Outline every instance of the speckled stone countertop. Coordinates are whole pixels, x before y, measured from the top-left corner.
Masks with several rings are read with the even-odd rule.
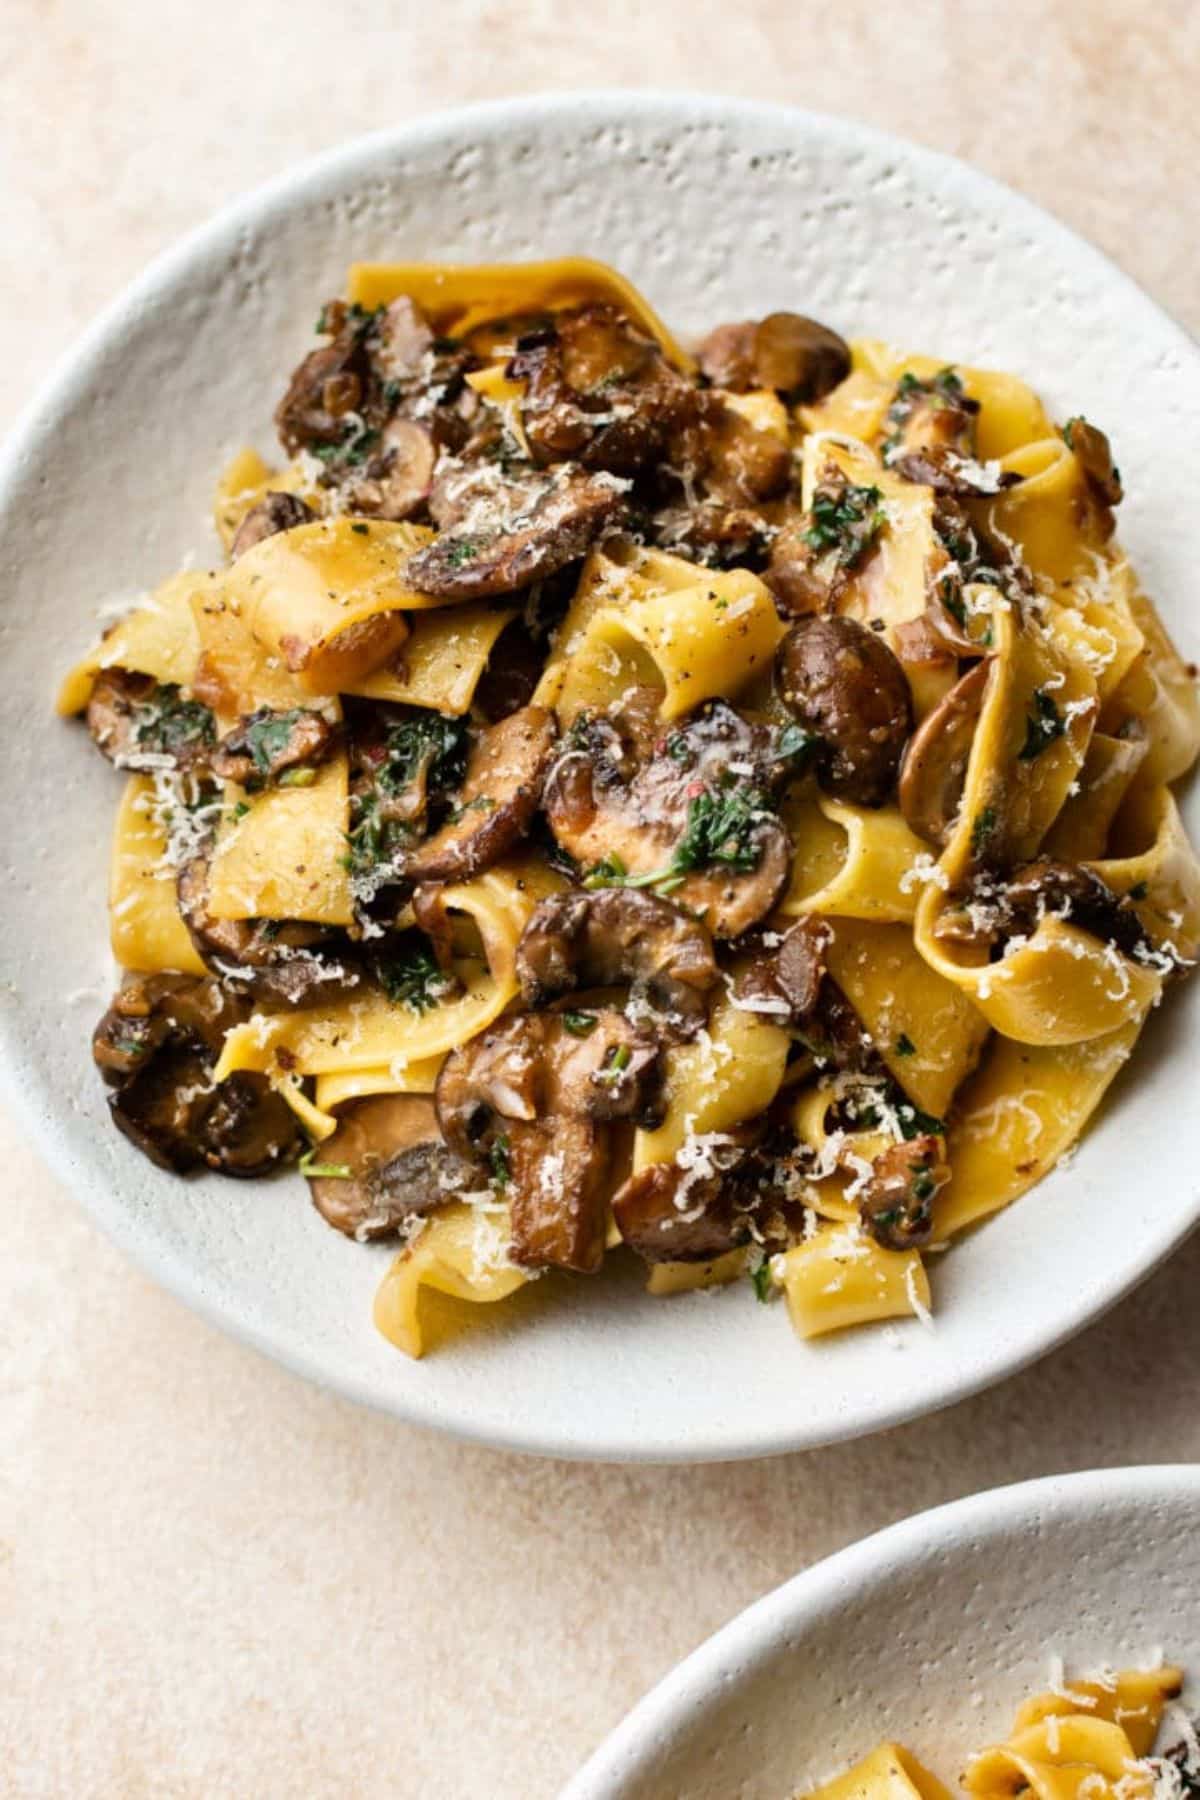
[[[218,1335],[124,1264],[0,1119],[6,1193],[0,1275],[0,1791],[25,1797],[480,1797],[544,1800],[646,1687],[736,1610],[809,1562],[894,1518],[987,1485],[1086,1465],[1200,1459],[1194,1372],[1200,1359],[1199,1240],[1106,1321],[1023,1377],[938,1417],[871,1441],[763,1464],[673,1470],[582,1467],[522,1460],[423,1435],[329,1398]],[[335,141],[444,104],[533,88],[625,83],[718,88],[853,115],[976,161],[1095,239],[1185,324],[1200,331],[1200,283],[1188,185],[1200,161],[1200,7],[1147,9],[1128,0],[913,0],[905,10],[852,1],[803,12],[779,0],[583,4],[578,0],[444,0],[440,6],[228,0],[4,0],[0,7],[0,188],[4,259],[0,422],[7,422],[87,319],[154,253],[242,189]]]

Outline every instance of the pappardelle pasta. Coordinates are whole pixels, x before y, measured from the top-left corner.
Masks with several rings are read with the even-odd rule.
[[[1200,1741],[1190,1717],[1176,1704],[1184,1682],[1181,1670],[1170,1667],[1109,1671],[1067,1683],[1057,1663],[1048,1689],[1022,1704],[1007,1740],[972,1756],[961,1776],[959,1787],[977,1800],[1012,1800],[1023,1794],[1031,1800],[1190,1800],[1200,1789]],[[798,1791],[794,1800],[949,1800],[949,1790],[905,1746],[885,1741],[843,1774],[814,1789]],[[1173,1720],[1172,1743],[1160,1754],[1154,1753],[1165,1713]]]
[[[1200,935],[1200,873],[1170,789],[1200,749],[1198,691],[1112,534],[1122,484],[1103,431],[1079,416],[1059,428],[1018,379],[840,336],[792,312],[717,327],[690,355],[619,275],[593,262],[480,268],[356,264],[277,407],[283,467],[242,451],[217,485],[222,566],[170,576],[68,675],[59,701],[123,775],[109,891],[112,948],[124,978],[92,1041],[117,1126],[162,1166],[252,1176],[298,1164],[323,1219],[354,1239],[398,1244],[375,1305],[379,1330],[411,1355],[425,1348],[422,1292],[499,1302],[548,1269],[590,1273],[626,1245],[662,1296],[748,1276],[760,1300],[782,1295],[802,1337],[931,1309],[924,1253],[1026,1192],[1074,1145],[1168,985],[1193,964]]]

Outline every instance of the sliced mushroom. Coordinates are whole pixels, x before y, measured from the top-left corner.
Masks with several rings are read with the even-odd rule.
[[[175,975],[128,975],[93,1036],[93,1056],[110,1088],[109,1103],[116,1126],[157,1165],[180,1173],[203,1165],[230,1176],[255,1177],[296,1158],[304,1143],[294,1114],[262,1074],[240,1073],[218,1085],[211,1079],[227,1030],[248,1016],[249,1008],[237,1003],[218,981]]]
[[[344,940],[339,949],[332,931],[320,926],[297,921],[215,919],[208,909],[209,885],[209,858],[201,854],[182,865],[176,881],[180,913],[198,954],[214,973],[242,992],[292,1006],[339,997],[360,983],[361,975]]]
[[[157,683],[153,677],[113,667],[98,672],[86,712],[87,728],[98,749],[117,767],[204,769],[217,736],[212,711],[199,700],[186,698],[179,686]]]
[[[292,529],[314,519],[315,514],[302,498],[296,494],[271,490],[243,516],[232,541],[230,552],[231,559],[235,560],[267,538]]]
[[[444,1142],[432,1099],[424,1095],[384,1094],[352,1102],[339,1113],[337,1130],[321,1144],[309,1182],[314,1206],[329,1225],[362,1243],[396,1236],[412,1219],[423,1218],[471,1187],[478,1179],[470,1165],[454,1154]]]
[[[833,935],[826,921],[813,916],[799,920],[784,933],[763,933],[737,948],[749,953],[749,960],[735,977],[732,996],[737,1007],[783,1022],[801,1024],[809,1019],[816,1009],[825,973],[825,953]]]
[[[1143,954],[1152,947],[1134,906],[1090,868],[1042,857],[1024,865],[1005,881],[984,870],[940,917],[934,931],[944,940],[966,943],[998,955],[1009,937],[1031,935],[1046,917],[1060,918],[1117,947],[1128,956]]]
[[[787,880],[791,843],[772,809],[771,793],[782,772],[773,752],[774,736],[767,728],[750,723],[724,702],[714,701],[648,740],[639,714],[626,710],[614,718],[586,713],[577,717],[547,780],[542,804],[556,841],[589,872],[595,885],[655,886],[702,918],[715,937],[739,937],[770,911]]]
[[[411,853],[403,856],[399,867],[407,878],[419,881],[466,881],[511,851],[527,833],[541,798],[543,781],[554,748],[556,729],[552,713],[532,705],[512,714],[481,732],[469,752],[463,784],[456,798],[456,806],[444,825]]]
[[[789,1162],[750,1142],[754,1133],[741,1130],[689,1139],[675,1161],[649,1166],[629,1177],[613,1198],[613,1214],[624,1241],[647,1262],[706,1262],[753,1241],[767,1249],[783,1248],[802,1213],[788,1197]]]
[[[590,475],[566,465],[551,475],[510,487],[511,513],[497,507],[498,522],[474,523],[474,512],[462,523],[441,532],[434,542],[408,558],[406,579],[420,592],[446,599],[483,598],[515,592],[547,577],[582,557],[598,537],[617,522],[623,507],[622,488],[603,474]]]
[[[862,1223],[878,1244],[897,1251],[916,1248],[928,1242],[933,1232],[933,1203],[938,1191],[949,1180],[950,1170],[945,1158],[945,1140],[940,1134],[928,1133],[891,1146],[873,1159],[870,1174],[857,1199]]]
[[[647,1125],[661,1121],[659,1049],[611,1007],[594,1012],[595,1027],[582,1036],[570,1030],[562,1015],[521,1013],[452,1052],[439,1075],[434,1103],[446,1142],[458,1155],[489,1168],[494,1185],[510,1199],[513,1260],[527,1267],[560,1266],[590,1273],[603,1258],[607,1185],[610,1157],[609,1121],[626,1118]]]
[[[311,351],[294,370],[274,417],[282,446],[290,456],[317,445],[336,447],[346,436],[347,413],[356,413],[363,399],[365,372],[362,353],[362,322],[348,318],[343,307],[341,316],[345,321],[331,342]]]
[[[558,313],[552,325],[521,339],[508,367],[509,376],[524,383],[520,420],[536,461],[544,466],[572,458],[588,468],[632,476],[662,455],[669,440],[693,407],[697,390],[666,360],[658,343],[613,306],[594,304]]]
[[[834,571],[818,558],[801,524],[788,524],[773,538],[770,556],[763,578],[784,613],[799,616],[822,612],[828,608],[835,596]]]
[[[494,723],[529,705],[541,676],[545,659],[545,645],[535,639],[523,617],[510,619],[493,647],[473,697],[473,707],[488,723]]]
[[[1112,509],[1123,499],[1123,488],[1119,471],[1115,463],[1109,439],[1105,433],[1080,415],[1069,421],[1064,430],[1065,440],[1076,456],[1093,495],[1102,506]]]
[[[781,310],[756,323],[752,321],[718,327],[704,341],[697,354],[702,371],[714,385],[740,391],[771,387],[793,401],[811,403],[821,399],[850,374],[851,356],[848,344],[836,333],[810,318]]]
[[[777,651],[776,669],[780,696],[799,722],[820,740],[815,763],[819,784],[831,793],[863,806],[882,806],[892,793],[906,740],[912,728],[911,696],[903,668],[882,638],[851,618],[810,616],[795,623]]]
[[[819,987],[817,1000],[810,1017],[804,1021],[803,1043],[813,1055],[818,1067],[861,1076],[871,1084],[887,1079],[888,1073],[870,1035],[850,1001],[829,975],[825,975]]]
[[[253,790],[268,784],[307,785],[313,778],[312,774],[301,780],[301,771],[314,771],[336,749],[341,737],[339,726],[320,711],[303,707],[278,711],[265,706],[241,718],[236,726],[221,739],[210,760],[214,775]]]
[[[974,664],[928,715],[908,742],[900,771],[899,802],[905,820],[915,834],[941,848],[948,840],[961,807],[968,765],[990,675],[990,658]]]
[[[709,931],[665,900],[643,892],[612,888],[590,893],[571,891],[549,897],[538,903],[518,943],[516,966],[525,1004],[534,1008],[576,988],[630,986],[633,1015],[643,1019],[647,1011],[673,1036],[692,1037],[708,1017],[708,995],[718,976]]]
[[[372,454],[360,472],[354,472],[341,484],[346,510],[391,521],[406,521],[423,510],[432,490],[437,451],[430,430],[414,420],[396,416],[381,430],[378,450]]]

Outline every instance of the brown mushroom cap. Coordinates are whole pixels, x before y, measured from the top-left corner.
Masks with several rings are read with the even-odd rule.
[[[93,1035],[93,1056],[111,1090],[108,1100],[116,1126],[157,1165],[182,1173],[202,1165],[231,1176],[254,1177],[296,1159],[304,1142],[294,1114],[262,1074],[240,1073],[217,1086],[211,1078],[227,1031],[249,1014],[217,981],[177,975],[127,976]]]
[[[850,347],[838,334],[814,320],[784,310],[767,315],[763,320],[718,326],[702,343],[696,355],[703,373],[714,385],[742,392],[757,388],[772,388],[796,401],[815,402],[836,387],[851,371]]]
[[[543,580],[582,557],[600,535],[616,524],[624,506],[622,486],[609,477],[564,465],[553,474],[511,483],[495,497],[496,503],[476,524],[474,507],[465,520],[442,531],[434,541],[408,558],[404,576],[417,591],[448,600],[483,598],[512,593]]]
[[[922,722],[907,744],[899,774],[899,803],[906,822],[915,834],[940,847],[947,842],[961,806],[967,769],[989,679],[992,661],[985,659],[973,665]]]
[[[230,546],[230,560],[235,560],[267,538],[311,521],[315,516],[311,508],[296,494],[271,490],[243,516]]]
[[[950,1170],[945,1158],[945,1141],[940,1135],[930,1133],[890,1146],[873,1159],[870,1175],[857,1201],[863,1225],[881,1246],[897,1250],[916,1248],[928,1242],[934,1230],[933,1203],[937,1193],[949,1178]]]
[[[368,460],[363,472],[353,474],[341,485],[346,509],[354,512],[391,521],[406,521],[423,509],[432,489],[437,451],[430,429],[417,421],[397,416],[382,429],[378,449]]]
[[[200,854],[182,865],[177,876],[177,895],[180,913],[198,954],[214,973],[242,993],[292,1006],[330,1001],[357,987],[362,978],[345,941],[339,945],[330,929],[305,922],[256,919],[231,920],[217,919],[208,911],[209,858]]]
[[[384,1094],[351,1102],[339,1112],[337,1131],[320,1145],[315,1167],[339,1170],[339,1174],[310,1174],[309,1183],[314,1205],[329,1225],[361,1242],[394,1237],[409,1220],[427,1215],[477,1183],[474,1171],[450,1150],[443,1140],[433,1100],[425,1095]]]
[[[648,1125],[661,1120],[659,1050],[611,1007],[592,1012],[595,1025],[580,1037],[560,1014],[519,1014],[450,1053],[439,1075],[434,1103],[446,1142],[460,1156],[488,1166],[510,1203],[513,1260],[527,1266],[560,1266],[588,1272],[598,1267],[603,1255],[607,1178],[610,1162],[609,1120],[630,1119]]]
[[[576,988],[631,986],[635,1010],[649,1008],[673,1034],[691,1038],[707,1018],[709,992],[718,977],[709,931],[668,901],[640,891],[612,888],[591,892],[570,891],[543,899],[534,910],[518,944],[516,966],[525,1004],[534,1008]]]
[[[183,691],[175,685],[158,683],[153,677],[112,666],[97,673],[86,711],[86,726],[98,750],[118,768],[171,767],[204,773],[217,735],[211,710],[199,700],[183,697]]]
[[[705,1262],[753,1241],[767,1248],[781,1248],[803,1210],[787,1198],[790,1161],[754,1144],[755,1126],[690,1141],[674,1162],[650,1165],[628,1178],[613,1198],[613,1214],[624,1241],[647,1262]]]
[[[342,740],[339,725],[315,708],[274,709],[264,706],[245,716],[219,741],[210,759],[212,771],[219,778],[251,788],[276,781],[294,771],[316,767],[327,759]]]
[[[782,699],[803,726],[822,741],[815,760],[818,782],[831,793],[865,807],[883,805],[892,792],[906,740],[912,728],[911,696],[903,668],[882,638],[852,618],[815,616],[800,619],[789,631],[776,654],[777,682]]]
[[[543,780],[555,746],[556,726],[552,713],[530,705],[486,728],[475,741],[468,756],[465,776],[454,810],[445,824],[401,861],[401,871],[408,879],[422,882],[467,880],[513,850],[528,830],[541,798]]]
[[[1115,464],[1109,439],[1103,431],[1082,417],[1076,417],[1068,422],[1065,433],[1068,444],[1077,457],[1089,486],[1100,503],[1109,508],[1118,505],[1124,496],[1120,474]]]
[[[769,912],[787,881],[791,851],[787,833],[769,809],[769,794],[779,775],[771,731],[745,720],[728,704],[716,700],[668,728],[655,721],[649,732],[638,708],[627,707],[617,716],[579,714],[547,779],[542,804],[556,841],[587,870],[614,858],[628,876],[640,879],[667,870],[694,817],[693,807],[740,792],[753,816],[745,828],[745,844],[757,858],[750,869],[716,859],[672,881],[671,899],[702,917],[715,938],[739,937]]]
[[[800,919],[784,933],[756,934],[737,948],[749,958],[735,978],[733,993],[735,1004],[749,1011],[757,1011],[779,1022],[804,1023],[816,1009],[825,973],[825,953],[832,936],[829,925],[817,916]],[[774,940],[764,943],[763,934]]]
[[[1133,904],[1112,889],[1094,869],[1042,856],[1020,867],[1007,880],[985,870],[977,874],[972,884],[941,914],[934,931],[941,938],[995,951],[1011,936],[1030,936],[1044,917],[1058,917],[1135,957],[1152,947]]]

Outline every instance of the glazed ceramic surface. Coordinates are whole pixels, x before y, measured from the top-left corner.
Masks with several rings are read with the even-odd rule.
[[[1023,200],[959,164],[848,124],[799,112],[701,97],[600,94],[508,102],[433,118],[338,150],[239,203],[154,266],[92,329],[8,443],[0,468],[0,634],[7,680],[0,734],[7,779],[0,790],[0,1044],[7,1088],[53,1167],[109,1233],[162,1282],[224,1326],[311,1377],[399,1416],[492,1443],[571,1457],[706,1459],[764,1454],[877,1430],[974,1392],[1043,1353],[1111,1304],[1177,1244],[1200,1210],[1200,1120],[1188,1058],[1200,1029],[1200,985],[1171,998],[1072,1164],[939,1261],[933,1272],[938,1320],[803,1346],[779,1307],[757,1306],[749,1285],[667,1301],[648,1299],[631,1264],[590,1281],[547,1278],[413,1365],[375,1336],[369,1308],[389,1252],[349,1244],[318,1221],[298,1177],[257,1184],[171,1178],[145,1161],[111,1129],[87,1040],[112,984],[103,900],[117,782],[77,729],[51,716],[54,684],[113,610],[191,558],[202,566],[216,553],[208,512],[217,469],[245,441],[272,453],[271,410],[291,366],[311,344],[314,314],[353,258],[496,260],[584,252],[618,264],[681,333],[781,306],[800,307],[840,328],[1022,373],[1061,415],[1085,411],[1114,436],[1128,488],[1121,533],[1187,655],[1200,652],[1193,600],[1200,534],[1191,473],[1200,463],[1200,357],[1182,332],[1096,252]]]
[[[1194,1578],[1196,1530],[1200,1520],[1200,1468],[1180,1466],[1081,1473],[995,1490],[908,1519],[818,1564],[747,1610],[686,1660],[642,1701],[563,1792],[560,1800],[787,1800],[841,1771],[886,1738],[904,1742],[953,1791],[967,1755],[1006,1736],[1018,1704],[1050,1679],[1052,1658],[1062,1657],[1068,1674],[1168,1660],[1192,1669],[1182,1702],[1193,1706],[1200,1686],[1200,1591]]]

